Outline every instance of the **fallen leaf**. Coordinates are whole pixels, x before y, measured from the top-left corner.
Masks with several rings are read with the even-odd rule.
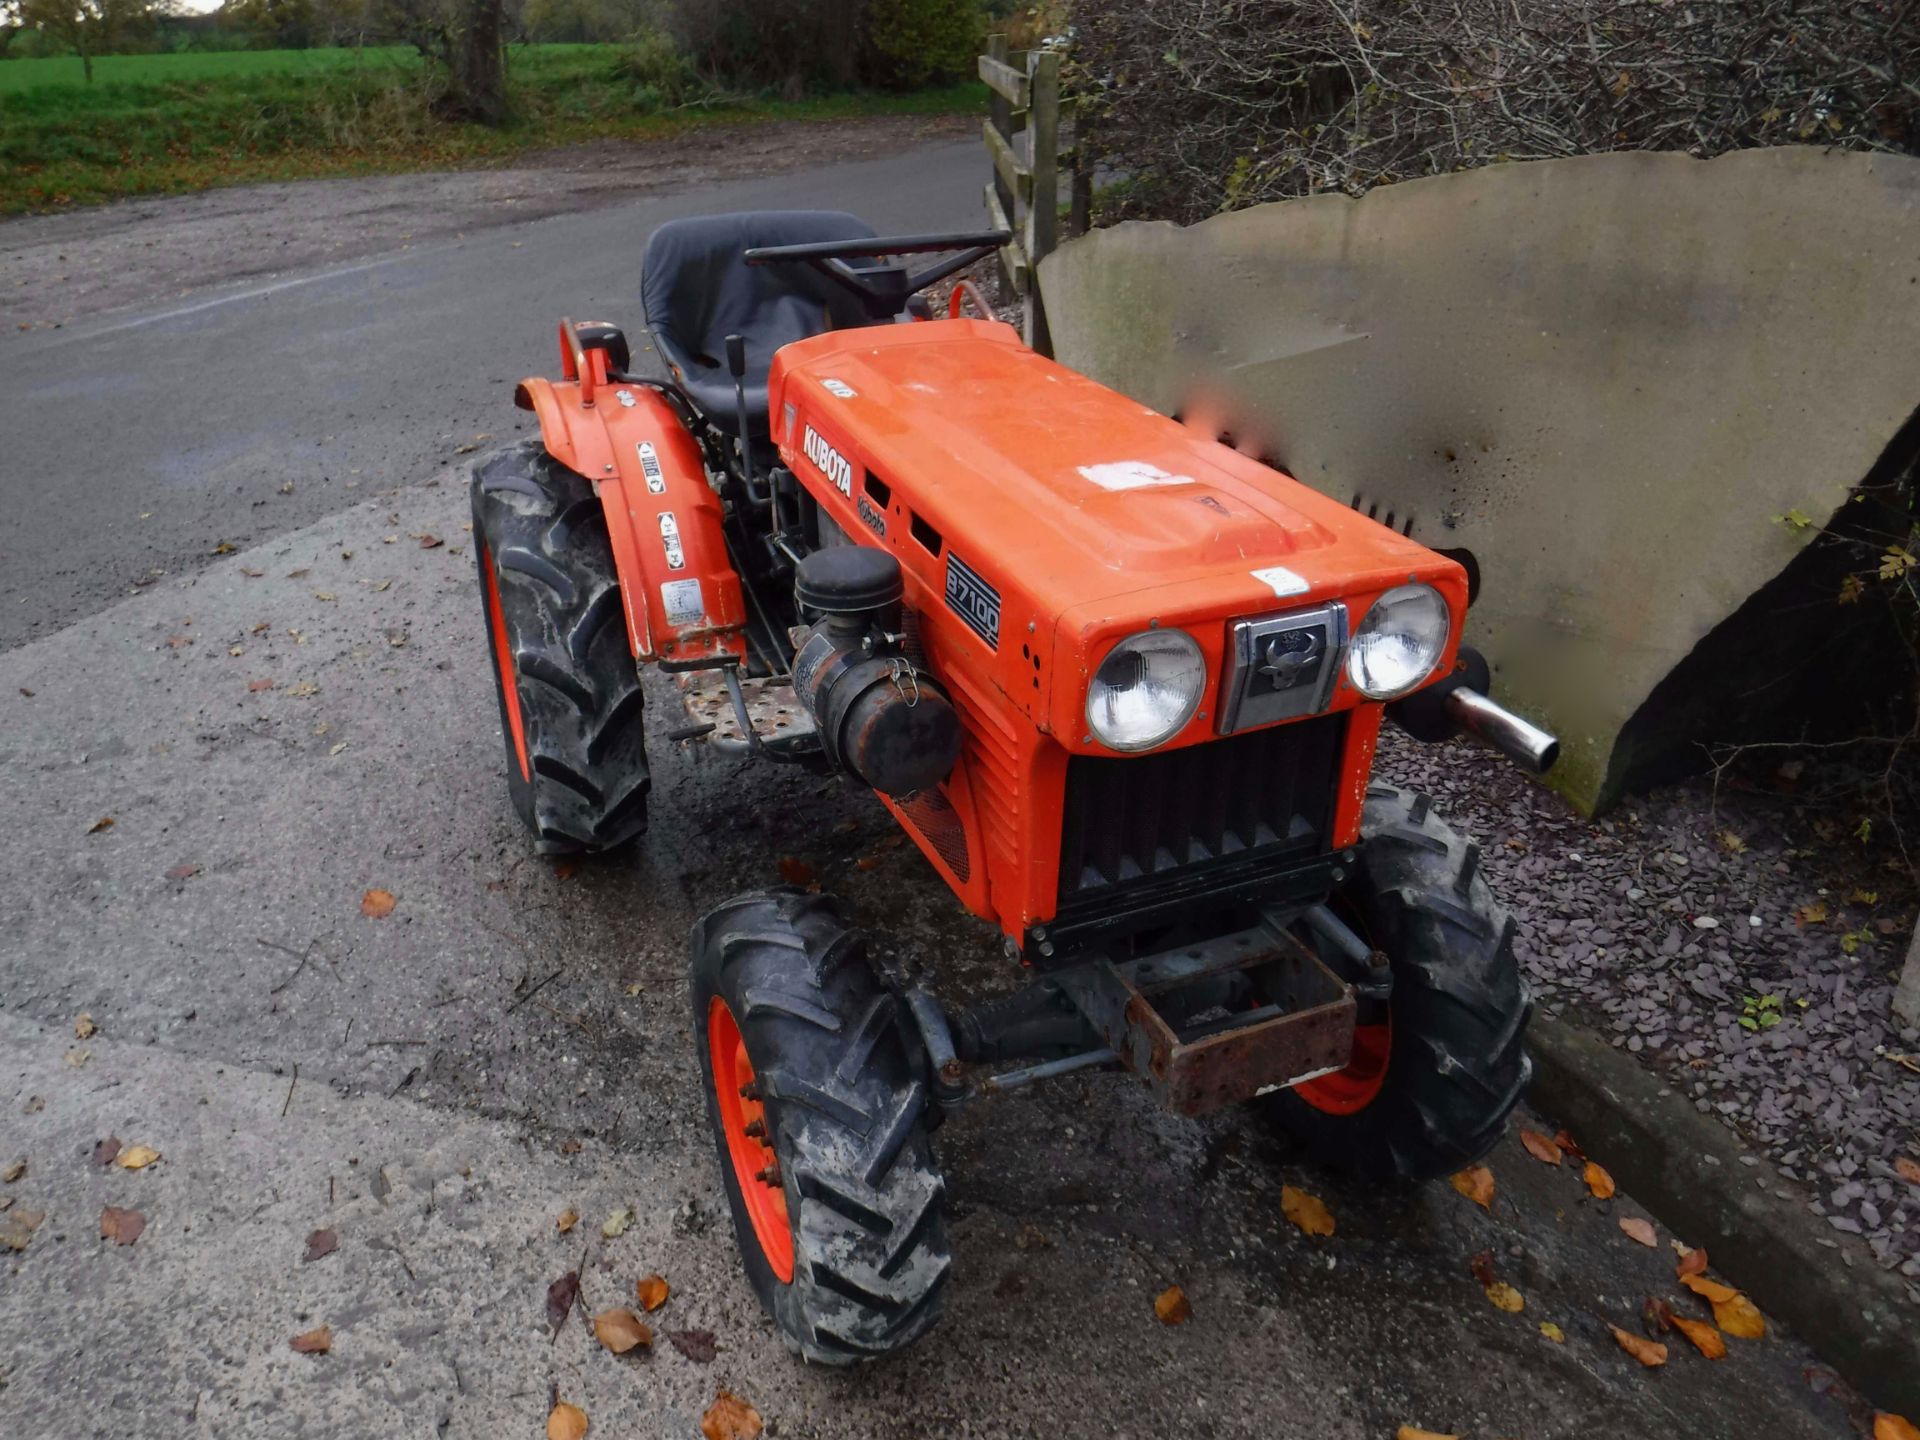
[[[122,1145],[118,1138],[110,1136],[98,1142],[94,1148],[92,1158],[94,1164],[103,1167],[111,1164],[117,1156]]]
[[[384,918],[392,913],[397,903],[396,897],[390,891],[375,888],[367,890],[363,895],[360,907],[363,914],[370,918]]]
[[[1525,1307],[1524,1297],[1510,1284],[1498,1281],[1484,1288],[1487,1299],[1497,1308],[1507,1313],[1521,1313]]]
[[[628,1229],[634,1218],[633,1212],[626,1208],[620,1208],[613,1211],[603,1223],[601,1230],[603,1237],[609,1239],[617,1238]]]
[[[551,862],[551,872],[557,880],[565,881],[577,874],[579,869],[579,861],[572,857],[562,857]]]
[[[241,566],[241,573],[249,578],[260,578],[264,575],[264,571],[256,568]]]
[[[16,1251],[23,1251],[30,1242],[34,1233],[45,1218],[45,1212],[29,1210],[22,1206],[15,1206],[0,1214],[0,1248]]]
[[[107,816],[97,820],[86,829],[88,834],[98,833],[110,828],[116,823],[113,817]]]
[[[1472,1165],[1450,1176],[1450,1184],[1459,1193],[1488,1211],[1495,1192],[1495,1183],[1492,1171],[1484,1165]]]
[[[1696,1247],[1683,1251],[1676,1266],[1676,1277],[1683,1281],[1687,1276],[1701,1274],[1706,1268],[1709,1261],[1704,1247]]]
[[[702,1417],[701,1432],[705,1440],[754,1440],[763,1433],[763,1422],[757,1411],[745,1401],[722,1388]]]
[[[76,1019],[74,1023],[74,1033],[76,1038],[84,1040],[92,1037],[97,1031],[97,1027],[90,1013],[83,1012]]]
[[[274,688],[274,681],[269,678],[258,678],[249,682],[248,689],[250,693],[262,693],[270,691]]]
[[[63,1062],[70,1067],[77,1068],[84,1065],[90,1057],[91,1051],[80,1046],[67,1050],[63,1055]]]
[[[430,534],[423,534],[418,537],[420,548],[425,549],[437,548],[444,543],[441,538]]]
[[[549,1285],[546,1298],[546,1315],[552,1334],[556,1335],[563,1326],[578,1296],[580,1281],[578,1271],[570,1271]]]
[[[1829,918],[1830,910],[1825,901],[1814,901],[1800,908],[1795,914],[1796,923],[1803,928],[1806,926],[1825,922]]]
[[[1656,1335],[1665,1335],[1670,1331],[1676,1318],[1670,1304],[1661,1297],[1650,1297],[1643,1303],[1643,1317],[1649,1329]]]
[[[27,1173],[28,1163],[26,1159],[22,1158],[14,1161],[7,1165],[4,1171],[0,1171],[0,1182],[11,1184],[23,1177]]]
[[[1710,1324],[1674,1314],[1672,1322],[1703,1356],[1709,1359],[1721,1359],[1727,1354],[1727,1348],[1721,1334]]]
[[[1763,1338],[1766,1332],[1765,1322],[1761,1313],[1744,1294],[1735,1294],[1727,1300],[1713,1302],[1714,1321],[1722,1331],[1737,1338],[1756,1340]]]
[[[143,1170],[161,1158],[160,1152],[144,1145],[135,1144],[126,1148],[118,1154],[116,1162],[120,1168],[131,1170]]]
[[[1876,1412],[1872,1440],[1920,1440],[1920,1429],[1902,1416],[1884,1412]]]
[[[334,592],[326,591],[313,591],[313,596],[316,600],[324,602],[333,602],[337,600],[337,596]]]
[[[1621,1217],[1618,1223],[1620,1228],[1628,1237],[1649,1248],[1657,1248],[1657,1238],[1653,1225],[1648,1220],[1637,1217]]]
[[[220,541],[210,553],[217,556],[230,554],[235,552],[236,548],[231,542]]]
[[[778,872],[784,882],[797,886],[810,886],[814,881],[815,875],[811,866],[797,857],[785,856],[778,859],[777,866]]]
[[[1539,1330],[1542,1335],[1554,1343],[1564,1345],[1565,1341],[1565,1334],[1561,1327],[1552,1321],[1542,1321],[1539,1326]]]
[[[1668,1348],[1664,1345],[1635,1335],[1616,1326],[1609,1326],[1620,1347],[1646,1367],[1651,1368],[1664,1365],[1668,1358]]]
[[[1920,1163],[1909,1157],[1903,1156],[1896,1158],[1894,1165],[1896,1172],[1902,1179],[1915,1186],[1920,1186]]]
[[[323,1325],[315,1329],[294,1336],[290,1341],[290,1348],[299,1354],[325,1354],[330,1352],[332,1340],[330,1326]]]
[[[1433,1432],[1409,1425],[1403,1425],[1396,1431],[1395,1440],[1461,1440],[1460,1436],[1454,1433]]]
[[[1180,1286],[1172,1285],[1155,1297],[1153,1306],[1156,1317],[1163,1325],[1172,1326],[1182,1324],[1192,1317],[1191,1305]]]
[[[1560,1166],[1564,1157],[1562,1151],[1551,1138],[1533,1130],[1522,1128],[1518,1133],[1524,1147],[1534,1158],[1549,1165]]]
[[[1556,1145],[1566,1154],[1575,1160],[1584,1162],[1587,1157],[1582,1149],[1567,1130],[1563,1128],[1553,1136]]]
[[[585,1413],[576,1406],[556,1400],[548,1417],[546,1427],[547,1440],[582,1440],[589,1430],[589,1420]]]
[[[638,1281],[636,1285],[637,1296],[645,1311],[650,1313],[660,1308],[670,1296],[670,1287],[664,1279],[656,1274],[647,1276]]]
[[[1497,1280],[1491,1248],[1475,1254],[1470,1260],[1469,1267],[1475,1279],[1484,1287],[1492,1285]]]
[[[291,696],[297,698],[307,698],[318,693],[319,685],[310,681],[302,681],[289,688],[287,693]]]
[[[1611,1175],[1596,1162],[1588,1160],[1584,1166],[1583,1177],[1592,1195],[1598,1199],[1609,1199],[1616,1193],[1616,1185]]]
[[[705,1364],[712,1362],[718,1353],[713,1332],[704,1330],[666,1331],[667,1339],[682,1356],[696,1363]]]
[[[1318,1197],[1290,1185],[1282,1185],[1281,1199],[1283,1216],[1307,1235],[1330,1236],[1335,1233],[1335,1220],[1330,1210]]]
[[[579,1217],[575,1209],[569,1208],[561,1213],[556,1222],[556,1228],[559,1233],[564,1234],[568,1233],[577,1225]]]
[[[103,1209],[100,1219],[100,1235],[103,1240],[110,1240],[120,1246],[130,1246],[136,1242],[145,1228],[145,1218],[138,1210],[108,1206]]]
[[[638,1346],[652,1346],[652,1331],[633,1312],[624,1308],[613,1308],[595,1316],[592,1323],[595,1335],[606,1349],[615,1354],[624,1354]]]
[[[1689,1273],[1678,1276],[1680,1282],[1685,1288],[1715,1304],[1724,1303],[1735,1297],[1739,1292],[1732,1288],[1707,1278],[1703,1275],[1696,1273]]]
[[[329,1228],[315,1229],[309,1236],[303,1258],[303,1264],[313,1262],[335,1252],[339,1246],[336,1232]]]
[[[197,863],[185,863],[170,868],[165,874],[165,878],[174,882],[181,882],[200,874],[203,868]]]

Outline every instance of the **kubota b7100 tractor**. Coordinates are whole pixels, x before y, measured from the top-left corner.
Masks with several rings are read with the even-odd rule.
[[[721,902],[692,933],[691,1020],[722,1176],[749,1278],[791,1348],[810,1360],[842,1364],[906,1345],[935,1322],[949,1267],[942,1180],[927,1135],[940,1114],[976,1096],[1095,1066],[1122,1069],[1188,1115],[1259,1097],[1326,1163],[1381,1178],[1442,1175],[1488,1151],[1527,1081],[1527,992],[1476,852],[1416,794],[1369,783],[1383,717],[1428,740],[1471,729],[1537,770],[1552,762],[1554,740],[1487,699],[1487,666],[1459,641],[1471,587],[1464,567],[1221,443],[1039,356],[993,319],[931,317],[921,291],[990,253],[1005,234],[880,238],[849,214],[780,211],[677,221],[654,232],[644,256],[645,321],[672,378],[631,376],[628,342],[612,324],[560,324],[561,379],[526,379],[514,399],[537,416],[541,436],[477,464],[472,487],[476,548],[515,808],[544,852],[607,850],[643,831],[649,783],[640,669],[658,669],[687,713],[654,722],[653,735],[836,773],[873,790],[965,908],[1000,927],[1009,958],[1031,969],[1025,989],[965,1009],[941,1003],[931,971],[882,974],[830,896],[796,889],[760,890]]]

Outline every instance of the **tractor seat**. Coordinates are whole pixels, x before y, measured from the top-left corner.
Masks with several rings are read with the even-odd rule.
[[[643,258],[642,297],[648,328],[677,380],[711,424],[732,435],[738,428],[734,385],[725,363],[725,337],[739,333],[745,340],[747,370],[744,382],[750,428],[755,435],[768,434],[767,385],[771,361],[778,347],[823,331],[871,323],[855,296],[802,263],[748,266],[741,257],[750,248],[874,237],[875,231],[850,213],[826,211],[751,211],[671,221],[654,230]]]

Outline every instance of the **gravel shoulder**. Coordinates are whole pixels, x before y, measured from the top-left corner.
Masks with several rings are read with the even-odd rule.
[[[554,214],[594,209],[657,192],[869,158],[968,133],[977,122],[961,116],[880,116],[830,120],[714,124],[671,138],[638,142],[602,141],[526,154],[499,168],[254,185],[173,197],[133,200],[51,216],[31,216],[0,222],[0,330],[63,326],[87,315],[189,295],[201,289],[293,271],[310,271]],[[620,257],[621,268],[633,268],[642,237],[636,236],[632,255]]]

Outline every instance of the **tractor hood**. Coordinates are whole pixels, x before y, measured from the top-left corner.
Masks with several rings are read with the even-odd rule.
[[[1009,325],[951,320],[829,332],[782,348],[770,376],[770,411],[776,440],[792,467],[817,491],[822,480],[855,503],[870,532],[894,513],[925,545],[935,534],[996,588],[1025,591],[1042,614],[1126,610],[1126,596],[1151,607],[1155,590],[1192,597],[1200,586],[1231,608],[1272,608],[1278,596],[1300,605],[1455,570],[1450,562],[1270,468],[1029,350]]]

